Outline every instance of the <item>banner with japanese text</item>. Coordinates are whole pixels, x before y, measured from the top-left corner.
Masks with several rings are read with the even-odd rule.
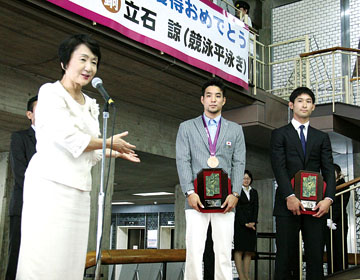
[[[247,26],[241,21],[208,0],[46,0],[72,12],[115,30],[124,35],[134,40],[157,49],[189,64],[218,76],[229,81],[242,86],[246,89],[248,88],[248,57],[249,31]]]

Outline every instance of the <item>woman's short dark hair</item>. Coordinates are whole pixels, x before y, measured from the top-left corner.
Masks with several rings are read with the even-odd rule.
[[[253,176],[251,172],[249,170],[245,170],[244,172],[244,176],[246,173],[250,178],[250,184],[251,184],[253,180]]]
[[[338,179],[341,175],[341,167],[337,164],[334,163],[334,168],[336,173],[336,177],[338,177],[334,179]]]
[[[59,47],[58,53],[60,61],[63,65],[64,68],[66,68],[70,60],[72,54],[79,45],[83,44],[87,46],[98,59],[97,66],[98,69],[99,67],[100,62],[101,58],[101,55],[100,48],[97,42],[93,39],[92,39],[90,35],[84,34],[76,34],[67,38],[63,41],[61,43]],[[62,72],[63,76],[65,74],[65,70],[63,69],[62,68]]]
[[[206,88],[210,86],[215,86],[219,87],[223,94],[223,97],[225,97],[225,86],[223,82],[220,78],[215,77],[208,80],[203,84],[202,89],[202,96],[204,96]]]
[[[315,104],[315,96],[312,90],[306,87],[298,87],[292,92],[289,98],[289,101],[293,103],[298,96],[302,94],[306,94],[310,96],[312,100],[313,104]]]

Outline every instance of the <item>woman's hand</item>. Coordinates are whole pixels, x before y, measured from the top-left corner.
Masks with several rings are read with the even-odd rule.
[[[249,222],[251,223],[246,223],[245,226],[251,229],[256,230],[255,225],[255,223],[253,222]]]
[[[112,149],[122,154],[133,154],[135,153],[133,149],[134,149],[137,147],[129,143],[122,139],[124,137],[128,135],[128,133],[127,131],[122,133],[114,135],[113,138],[113,145]],[[110,146],[111,141],[111,137],[107,139],[107,144]]]
[[[140,159],[137,154],[133,153],[127,154],[117,152],[116,158],[120,158],[131,161],[132,162],[136,162],[136,163],[140,162]]]

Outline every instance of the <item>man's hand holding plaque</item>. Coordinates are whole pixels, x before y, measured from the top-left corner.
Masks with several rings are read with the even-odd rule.
[[[225,201],[221,207],[221,208],[225,208],[224,213],[224,214],[231,211],[235,208],[238,202],[238,198],[235,196],[231,194],[232,195],[228,195]]]
[[[196,194],[195,192],[191,194],[187,197],[189,206],[196,210],[196,211],[200,212],[200,208],[204,208],[203,204],[201,202],[199,197],[197,193]]]
[[[287,208],[295,215],[305,214],[312,215],[315,217],[320,217],[326,214],[329,210],[332,201],[324,198],[324,194],[326,189],[326,185],[321,174],[317,172],[300,170],[295,175],[291,182],[294,190],[295,196],[291,196],[286,199],[287,204]]]
[[[317,213],[312,216],[317,217],[319,218],[323,216],[329,212],[329,209],[332,203],[332,200],[328,199],[323,199],[318,203],[314,209],[314,211],[317,211]]]
[[[301,211],[299,210],[305,211],[305,209],[303,205],[301,204],[300,200],[293,195],[289,197],[286,200],[288,210],[290,210],[293,214],[294,215],[301,215]]]

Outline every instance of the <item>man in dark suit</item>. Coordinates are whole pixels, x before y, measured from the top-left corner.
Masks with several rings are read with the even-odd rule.
[[[34,128],[35,126],[35,112],[37,101],[37,96],[28,99],[26,116],[31,121],[31,127],[25,130],[14,132],[11,137],[10,154],[10,162],[15,182],[11,195],[9,210],[10,221],[9,240],[9,256],[6,276],[6,280],[14,280],[16,276],[17,266],[21,235],[21,219],[23,200],[23,191],[24,177],[26,169],[30,160],[36,151],[36,141]]]
[[[315,97],[312,91],[304,86],[294,90],[290,97],[289,107],[293,112],[293,118],[289,124],[273,131],[271,139],[271,159],[272,167],[278,186],[275,199],[274,212],[276,219],[276,244],[277,248],[275,270],[275,279],[299,279],[299,229],[303,236],[306,262],[306,279],[314,279],[318,280],[323,278],[323,267],[324,233],[326,222],[324,215],[328,212],[335,195],[335,181],[332,152],[330,140],[327,134],[309,126],[310,115],[315,108]],[[321,172],[327,185],[324,197],[313,209],[316,213],[312,215],[303,215],[299,210],[305,210],[299,199],[295,197],[291,183],[291,180],[299,170]]]

